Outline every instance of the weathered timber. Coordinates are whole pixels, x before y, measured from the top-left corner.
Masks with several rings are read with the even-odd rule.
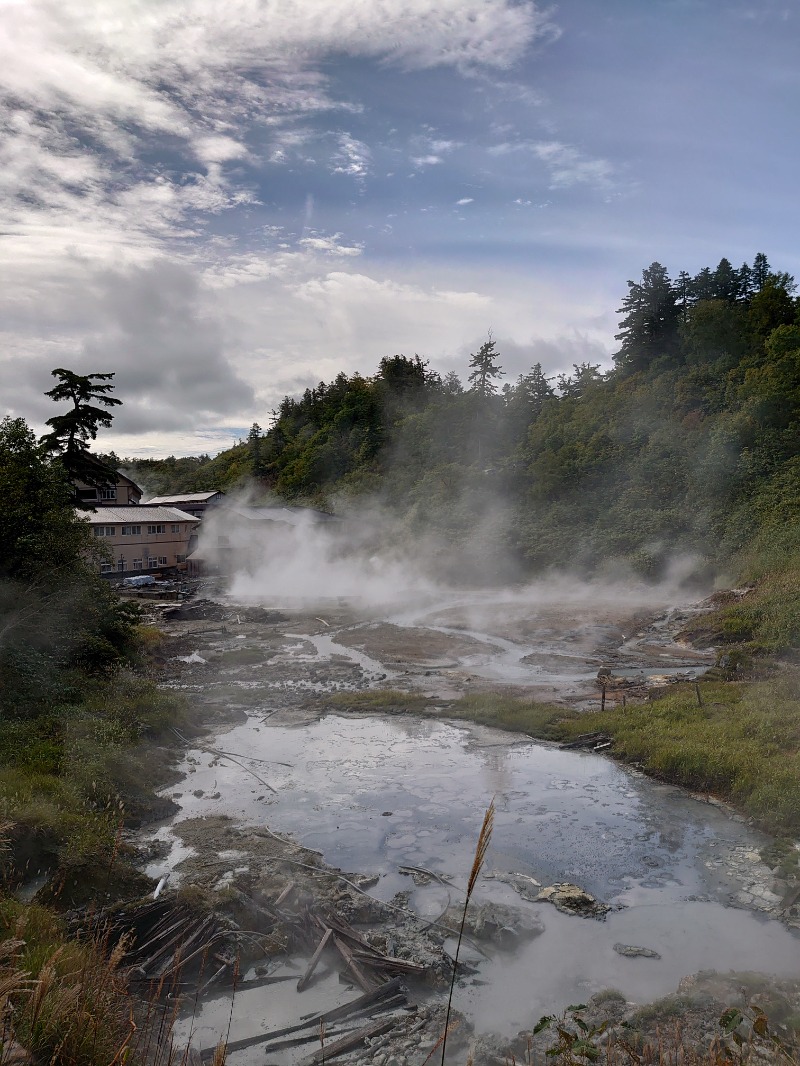
[[[295,980],[294,975],[288,974],[274,976],[272,975],[240,981],[236,985],[237,994],[240,992],[257,989],[280,983],[284,983]]]
[[[228,1042],[226,1052],[231,1053],[248,1048],[313,1027],[319,1028],[320,1023],[327,1023],[339,1020],[360,1012],[369,1007],[393,996],[400,992],[402,985],[400,977],[396,977],[374,990],[338,1007],[324,1013],[310,1016],[302,1021],[280,1029],[256,1036]],[[213,1057],[216,1047],[202,1049],[201,1055],[205,1061]]]
[[[354,953],[344,940],[334,933],[333,938],[334,945],[345,961],[348,969],[360,987],[366,992],[374,991],[381,984],[377,979],[366,972],[363,966],[355,957]]]
[[[264,1051],[269,1053],[311,1042],[319,1039],[319,1031],[307,1031],[273,1041],[264,1045]],[[381,1002],[377,1011],[382,1014],[388,1011],[398,1008],[408,1008],[408,1003],[404,993]],[[365,1013],[371,1008],[365,1008],[343,1020],[344,1026],[351,1022],[361,1014]],[[329,1034],[334,1038],[339,1035],[335,1032]],[[340,1034],[345,1035],[347,1030],[342,1029]]]
[[[420,975],[426,972],[426,966],[403,959],[377,953],[353,952],[354,958],[375,969],[387,971],[394,971],[399,973],[416,974]]]
[[[307,986],[314,972],[324,950],[333,935],[333,931],[329,926],[325,931],[311,959],[305,972],[297,983],[297,992],[302,992]]]
[[[288,897],[295,886],[295,881],[291,880],[286,886],[275,901],[273,905],[275,907],[280,906]]]
[[[355,1048],[370,1038],[386,1032],[397,1024],[398,1019],[393,1017],[376,1022],[346,1036],[332,1044],[323,1047],[305,1059],[301,1060],[301,1066],[313,1066],[313,1064],[321,1063]]]

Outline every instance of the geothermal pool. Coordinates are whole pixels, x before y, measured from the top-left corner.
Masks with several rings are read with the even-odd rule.
[[[296,720],[284,709],[265,719],[258,711],[208,742],[238,757],[235,763],[198,748],[185,753],[182,783],[167,790],[182,810],[154,836],[173,845],[168,857],[150,865],[150,874],[180,879],[180,862],[190,853],[174,834],[174,825],[187,818],[226,814],[238,825],[268,826],[321,853],[326,863],[348,872],[379,876],[370,893],[387,901],[403,890],[417,913],[435,919],[465,884],[484,811],[494,796],[497,810],[493,839],[474,900],[510,906],[542,920],[542,934],[511,949],[492,950],[489,960],[466,948],[476,972],[464,975],[456,989],[455,1006],[469,1015],[477,1030],[511,1034],[604,988],[615,987],[631,1000],[643,1002],[673,991],[680,977],[701,969],[760,969],[780,975],[800,974],[800,940],[791,930],[742,903],[775,904],[758,850],[767,840],[713,805],[632,773],[599,755],[563,751],[488,728],[464,727],[447,720],[331,714],[314,721]],[[300,997],[289,983],[236,998],[230,1039],[272,1029],[314,1009],[335,1006],[343,994],[333,975]],[[545,886],[560,881],[574,882],[613,907],[604,921],[559,914],[551,904],[526,900],[495,874],[521,873]],[[227,1027],[231,997],[219,996],[203,1002],[192,1023],[196,1041],[212,1046]],[[418,887],[401,866],[422,867],[452,880],[452,891],[436,881]],[[248,869],[248,854],[236,852],[221,873],[220,885]],[[622,957],[613,948],[619,942],[657,951],[661,959]],[[257,1048],[231,1057],[234,1066],[265,1061]],[[299,1060],[307,1051],[285,1052],[286,1063]]]

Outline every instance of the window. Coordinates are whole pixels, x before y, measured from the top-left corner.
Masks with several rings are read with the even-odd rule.
[[[121,530],[121,535],[126,536],[141,535],[141,525],[131,525],[129,526],[123,526]]]
[[[168,565],[168,561],[167,557],[159,557],[158,561],[158,565],[161,566],[166,566]]]
[[[127,568],[126,562],[124,558],[120,558],[117,562],[117,572],[125,572]]]
[[[99,490],[100,499],[105,500],[116,500],[117,496],[116,487],[104,487]]]
[[[133,570],[142,570],[142,559],[133,559]]]
[[[116,526],[96,526],[93,530],[95,537],[110,537],[115,535],[116,531]]]
[[[177,534],[181,532],[181,528],[180,524],[172,524],[171,527],[171,531],[173,534]]]
[[[114,568],[113,568],[112,564],[108,563],[102,563],[100,569],[100,573],[107,573],[112,572]]]
[[[158,567],[158,561],[157,557],[148,557],[148,569],[152,569]]]
[[[184,554],[177,554],[176,557],[176,562],[180,564],[180,563],[184,563],[186,560],[186,555]]]
[[[165,524],[158,524],[156,525],[148,525],[147,530],[148,535],[161,534],[165,533]]]

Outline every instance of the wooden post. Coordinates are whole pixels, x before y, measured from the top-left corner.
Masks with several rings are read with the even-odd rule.
[[[604,683],[601,688],[601,712],[605,711],[606,693],[606,686]]]
[[[703,702],[700,690],[699,682],[695,681],[694,687],[698,704],[698,707],[702,709],[704,705]]]

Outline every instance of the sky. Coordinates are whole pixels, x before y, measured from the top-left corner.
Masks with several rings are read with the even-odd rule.
[[[656,259],[674,275],[729,259],[737,265],[763,250],[774,267],[800,276],[798,229],[800,0],[463,0],[0,0],[0,410],[24,418],[38,431],[58,408],[42,394],[53,385],[52,368],[112,373],[121,405],[97,446],[128,457],[215,453],[245,436],[254,420],[266,428],[280,399],[342,372],[370,375],[383,356],[420,354],[436,370],[466,377],[468,360],[491,331],[509,381],[539,362],[552,375],[584,360],[610,367],[625,284]]]

